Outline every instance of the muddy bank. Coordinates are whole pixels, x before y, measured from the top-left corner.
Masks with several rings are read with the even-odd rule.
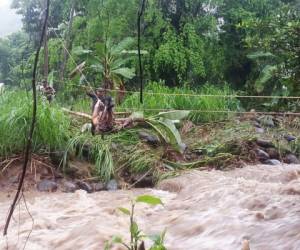
[[[150,234],[159,232],[167,228],[166,246],[172,250],[183,250],[187,249],[198,250],[232,250],[241,249],[242,241],[247,238],[250,242],[251,249],[296,250],[300,248],[300,165],[269,166],[260,165],[247,167],[226,172],[217,171],[191,172],[175,179],[165,181],[159,185],[160,189],[144,189],[128,191],[104,192],[89,194],[80,190],[73,194],[62,193],[58,192],[50,194],[37,193],[33,192],[26,193],[28,207],[34,219],[34,226],[26,248],[31,250],[48,249],[103,249],[103,243],[114,235],[121,235],[128,239],[128,219],[115,210],[119,206],[128,207],[130,198],[143,193],[153,194],[160,197],[166,205],[154,208],[139,205],[137,209],[137,220],[145,233]],[[17,210],[7,239],[1,238],[0,249],[4,249],[8,243],[8,249],[22,249],[26,238],[32,226],[32,222],[23,204]],[[0,220],[4,221],[10,200],[2,194],[0,208]],[[0,229],[3,230],[3,222]]]

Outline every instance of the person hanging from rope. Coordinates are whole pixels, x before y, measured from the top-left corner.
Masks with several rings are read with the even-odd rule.
[[[39,86],[39,89],[44,97],[46,98],[49,103],[50,103],[54,100],[55,94],[56,92],[54,88],[48,84],[48,83],[44,78]]]
[[[112,97],[110,96],[106,96],[106,91],[103,89],[99,88],[94,92],[87,92],[87,95],[92,98],[92,134],[94,135],[112,131],[114,127],[115,123],[113,109],[115,105]]]

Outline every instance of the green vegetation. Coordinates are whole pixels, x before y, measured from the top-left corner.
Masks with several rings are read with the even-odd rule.
[[[145,74],[148,81],[163,81],[166,86],[199,90],[208,83],[214,86],[223,86],[225,82],[235,91],[242,91],[246,94],[299,95],[299,42],[300,14],[299,0],[254,0],[250,1],[240,0],[195,0],[161,1],[148,1],[142,23],[142,43]],[[93,0],[62,1],[52,0],[51,4],[48,39],[44,52],[49,52],[49,57],[43,56],[40,62],[40,78],[47,78],[52,81],[56,89],[70,91],[73,85],[87,84],[82,75],[68,80],[68,75],[78,65],[85,61],[85,66],[82,70],[88,82],[95,87],[105,83],[114,86],[129,89],[135,89],[137,81],[135,74],[137,70],[136,47],[136,14],[139,7],[139,1],[133,0],[126,1],[106,0],[100,2]],[[39,38],[41,13],[44,7],[42,1],[34,0],[14,0],[12,5],[23,17],[24,30],[0,40],[0,81],[13,86],[28,86],[33,58],[33,53]],[[287,107],[288,103],[275,103],[269,108],[274,110]],[[252,105],[260,104],[253,100]],[[69,54],[64,47],[68,48]]]
[[[136,16],[140,2],[136,0],[121,1],[111,0],[70,0],[64,1],[52,0],[48,31],[39,63],[38,80],[46,79],[57,91],[56,101],[50,105],[39,99],[37,123],[33,142],[34,152],[65,152],[62,161],[66,171],[73,156],[90,161],[94,164],[93,174],[106,182],[114,176],[125,180],[128,175],[138,175],[147,173],[153,177],[165,176],[169,170],[208,165],[232,156],[232,148],[239,143],[236,137],[249,141],[244,135],[253,135],[247,130],[229,132],[225,135],[217,133],[218,138],[211,142],[205,140],[205,134],[184,134],[190,121],[200,127],[205,123],[220,122],[231,119],[234,112],[255,109],[262,111],[283,111],[300,112],[299,100],[263,99],[247,99],[227,97],[237,95],[261,95],[294,96],[300,95],[299,54],[300,6],[297,0],[283,0],[206,0],[148,1],[142,21],[142,53],[145,78],[145,100],[143,104],[139,103],[137,67]],[[31,114],[31,94],[26,94],[30,88],[32,65],[41,29],[40,25],[44,6],[41,0],[14,0],[12,6],[23,18],[23,30],[0,40],[0,83],[4,82],[8,91],[0,95],[0,157],[8,157],[22,152]],[[86,121],[64,114],[60,107],[66,107],[73,111],[91,113],[90,102],[84,91],[101,86],[111,89],[116,102],[116,111],[129,111],[143,119],[143,123],[128,129],[94,138],[89,133],[80,133],[80,128]],[[159,138],[159,145],[150,145],[139,137],[141,130]],[[290,152],[299,154],[299,141],[282,147],[288,147]],[[295,118],[292,133],[298,135],[299,125]],[[194,151],[205,151],[202,155],[195,156]],[[171,109],[174,113],[163,114]],[[186,142],[188,149],[183,154]],[[123,90],[130,90],[124,96]],[[232,146],[229,150],[224,145]]]
[[[121,107],[123,109],[128,110],[145,109],[145,112],[149,114],[154,114],[166,110],[193,110],[190,115],[190,120],[196,123],[204,122],[217,121],[223,120],[228,117],[226,111],[239,111],[239,101],[235,98],[227,98],[221,96],[227,96],[234,95],[234,92],[226,85],[222,87],[217,87],[207,84],[202,87],[197,91],[187,87],[180,87],[171,88],[166,86],[161,83],[154,83],[156,82],[147,84],[145,91],[145,101],[142,106],[139,102],[138,93],[134,94],[127,98],[125,100]],[[208,97],[210,95],[216,95],[219,97]],[[208,95],[208,96],[200,97],[197,95]],[[216,111],[216,113],[210,112],[208,111]],[[217,112],[221,110],[221,114]]]
[[[1,108],[0,119],[0,136],[1,140],[0,147],[0,157],[8,157],[14,154],[22,153],[28,130],[29,124],[31,120],[31,95],[23,91],[15,91],[13,92],[7,92],[4,94],[0,95],[0,104]],[[43,153],[61,151],[65,148],[69,139],[70,131],[70,118],[64,114],[59,106],[54,104],[50,106],[48,103],[39,99],[38,105],[37,122],[33,140],[33,151]]]
[[[147,204],[152,206],[163,205],[162,201],[158,198],[153,196],[147,195],[142,195],[131,201],[131,209],[123,208],[118,208],[118,210],[130,218],[130,223],[129,229],[130,235],[130,243],[126,244],[121,237],[115,236],[111,242],[106,242],[105,250],[109,250],[115,244],[119,244],[125,246],[127,250],[132,250],[145,249],[144,240],[150,238],[154,243],[149,250],[166,250],[166,247],[164,245],[164,240],[166,231],[159,235],[147,236],[142,233],[138,226],[137,222],[135,220],[135,210],[136,204],[141,203]]]

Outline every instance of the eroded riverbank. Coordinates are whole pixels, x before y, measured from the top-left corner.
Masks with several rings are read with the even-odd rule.
[[[137,220],[144,232],[148,234],[160,232],[167,228],[166,244],[167,248],[173,250],[183,250],[187,249],[196,250],[232,250],[241,249],[243,240],[249,239],[251,250],[295,250],[300,249],[300,165],[268,166],[261,165],[247,167],[226,172],[218,171],[189,172],[180,177],[160,183],[160,189],[144,189],[129,191],[104,192],[89,194],[81,190],[73,194],[59,193],[48,194],[34,193],[26,193],[28,207],[34,219],[33,230],[25,248],[30,250],[49,249],[83,249],[87,250],[102,249],[105,241],[110,239],[114,235],[121,235],[128,239],[128,219],[116,210],[117,206],[128,207],[130,198],[143,193],[159,196],[166,205],[153,208],[141,205],[137,209]],[[24,206],[16,209],[15,219],[12,223],[7,239],[1,238],[0,249],[22,249],[26,238],[32,227],[32,222]],[[2,194],[0,207],[2,223],[5,218],[11,199]],[[3,222],[0,229],[3,230]]]

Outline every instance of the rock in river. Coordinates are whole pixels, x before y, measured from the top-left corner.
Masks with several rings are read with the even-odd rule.
[[[100,182],[96,183],[93,183],[92,186],[94,192],[98,192],[106,190],[105,189],[105,184],[104,184]]]
[[[278,165],[281,165],[281,162],[278,160],[274,159],[270,159],[264,162],[266,163],[264,164],[276,166]]]
[[[83,181],[78,181],[77,184],[80,189],[84,190],[88,193],[92,193],[93,192],[93,188],[87,183]]]
[[[108,191],[114,191],[118,190],[118,183],[117,181],[113,179],[114,180],[111,180],[107,183],[106,188]]]
[[[68,193],[73,193],[78,189],[77,185],[72,182],[66,181],[67,182],[63,182],[62,187],[62,191]]]
[[[255,152],[257,153],[257,157],[261,160],[264,161],[269,159],[270,158],[269,154],[264,151],[260,149],[259,149]]]
[[[37,187],[38,191],[43,192],[55,192],[57,190],[58,186],[56,182],[48,180],[43,180],[37,184]]]
[[[286,159],[284,159],[286,163],[291,164],[300,164],[300,160],[294,155],[293,154],[289,154],[284,158]]]

